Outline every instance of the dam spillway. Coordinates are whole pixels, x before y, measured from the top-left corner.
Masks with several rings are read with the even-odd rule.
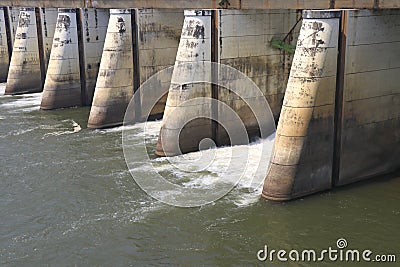
[[[92,105],[87,125],[93,129],[121,125],[126,107],[134,93],[148,78],[163,68],[172,66],[180,62],[216,62],[237,68],[253,80],[268,101],[277,124],[277,137],[269,171],[266,177],[263,196],[270,199],[287,200],[394,171],[399,168],[399,89],[397,79],[399,72],[399,9],[327,10],[312,10],[300,11],[285,9],[263,10],[238,10],[224,9],[212,11],[197,10],[185,13],[183,9],[111,9],[101,9],[101,0],[96,8],[21,8],[16,30],[9,7],[3,7],[2,26],[1,60],[8,68],[6,95],[43,91],[42,110]],[[173,99],[188,99],[200,96],[215,98],[229,104],[248,125],[248,133],[257,135],[257,126],[252,124],[253,117],[241,100],[233,95],[209,85],[197,85],[178,90],[171,88],[169,94],[159,101],[152,115],[161,118],[164,108],[173,110]],[[183,141],[192,150],[202,138],[212,137],[213,125],[209,120],[196,125],[199,138],[187,134]],[[282,48],[272,47],[273,40],[280,40]],[[295,45],[295,54],[289,50]],[[193,21],[200,22],[193,26]]]

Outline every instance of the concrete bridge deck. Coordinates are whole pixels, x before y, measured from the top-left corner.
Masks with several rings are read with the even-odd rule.
[[[148,8],[171,9],[215,9],[219,8],[240,9],[330,9],[385,9],[400,8],[400,0],[311,0],[199,0],[195,1],[179,0],[0,0],[0,6],[31,7],[48,7],[71,8]]]

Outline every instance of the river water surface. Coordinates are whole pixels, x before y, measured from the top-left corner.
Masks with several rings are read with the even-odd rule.
[[[249,266],[264,265],[287,266],[343,266],[347,263],[325,261],[316,263],[302,262],[258,262],[256,253],[266,245],[271,249],[299,250],[312,249],[320,251],[329,247],[336,248],[336,239],[345,238],[350,249],[370,249],[376,254],[397,254],[397,264],[400,260],[400,180],[399,175],[387,176],[284,203],[274,203],[260,198],[260,190],[250,193],[241,183],[223,198],[211,204],[195,208],[178,208],[161,203],[144,193],[134,181],[125,163],[122,147],[122,127],[105,130],[88,130],[86,126],[89,108],[77,108],[48,111],[39,111],[41,93],[21,96],[4,96],[4,83],[0,85],[0,264],[18,266],[46,265],[57,266],[86,265],[113,266]],[[150,122],[150,134],[155,145],[160,122]],[[250,145],[251,150],[257,150],[260,141]],[[226,148],[219,148],[217,152],[223,155]]]

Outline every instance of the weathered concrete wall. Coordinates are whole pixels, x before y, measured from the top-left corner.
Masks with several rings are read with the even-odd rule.
[[[301,19],[301,14],[295,11],[285,10],[258,11],[254,10],[240,11],[234,11],[222,10],[220,13],[220,25],[219,34],[220,38],[219,55],[219,62],[237,69],[245,74],[255,82],[267,99],[275,118],[278,119],[280,112],[288,78],[293,56],[284,50],[276,49],[271,46],[271,41],[274,39],[282,40],[286,37],[285,41],[289,44],[295,45],[296,43],[301,23],[297,23],[297,27],[293,28],[297,21]],[[218,95],[223,102],[226,99],[239,99],[231,94],[228,90],[221,90]]]
[[[108,22],[108,10],[103,10],[85,9],[81,13],[79,9],[59,9],[53,46],[51,53],[49,66],[46,77],[42,99],[41,109],[53,109],[84,105],[91,103],[99,66]]]
[[[341,151],[339,177],[337,184],[344,184],[367,178],[376,175],[389,172],[400,168],[400,23],[400,10],[384,11],[373,11],[349,11],[346,55],[343,109],[341,136]]]
[[[5,94],[18,94],[30,92],[37,92],[42,91],[45,73],[47,65],[48,53],[45,49],[51,47],[54,32],[53,28],[56,12],[54,9],[32,8],[23,8],[20,12],[10,65]]]
[[[186,62],[215,61],[238,69],[254,81],[270,104],[277,120],[278,119],[289,71],[292,55],[271,46],[272,38],[283,40],[290,44],[296,40],[298,31],[297,22],[302,18],[295,11],[281,10],[258,12],[260,11],[242,11],[220,10],[217,14],[217,25],[212,25],[210,15],[203,17],[194,11],[192,16],[188,11],[186,16],[179,48],[176,63]],[[249,89],[246,94],[246,88],[240,88],[243,92],[240,97],[234,93],[224,88],[218,88],[217,95],[212,95],[211,85],[199,84],[181,85],[172,84],[170,88],[158,146],[156,153],[161,156],[165,154],[172,155],[177,154],[175,136],[180,133],[180,148],[182,153],[197,150],[199,141],[205,138],[212,138],[212,124],[210,120],[197,118],[186,125],[182,130],[177,128],[177,120],[184,121],[191,116],[195,117],[196,110],[201,106],[202,114],[208,114],[212,108],[203,103],[199,103],[197,108],[183,105],[184,101],[198,97],[215,98],[231,107],[242,120],[250,136],[258,134],[259,128],[258,123],[253,113],[245,102],[254,98]],[[216,141],[220,145],[229,143],[229,138],[222,126],[218,126]],[[179,77],[185,74],[185,70],[177,69],[173,75],[179,84]],[[215,40],[217,44],[211,42],[211,28],[218,27]],[[181,111],[174,113],[177,119],[166,117],[177,109]],[[210,59],[213,48],[217,55],[215,59]],[[196,34],[202,29],[203,35]],[[161,146],[161,141],[164,145],[164,152]],[[218,116],[219,119],[224,120],[223,116]],[[234,84],[240,81],[230,81]],[[183,117],[177,114],[186,114]],[[222,113],[221,109],[217,113]]]
[[[132,24],[131,10],[111,10],[111,14],[98,78],[88,124],[89,128],[97,128],[108,127],[122,124],[126,108],[132,97],[135,90],[146,80],[158,71],[174,64],[183,18],[183,11],[161,10],[138,10],[133,16],[135,20]],[[163,110],[163,99],[153,111],[153,115],[160,114]]]
[[[279,200],[285,200],[327,189],[331,187],[334,134],[335,93],[336,83],[338,33],[340,11],[317,11],[304,13],[301,29],[285,95],[282,110],[277,129],[274,149],[271,160],[263,191],[263,196],[270,199]]]
[[[148,9],[138,9],[138,46],[139,52],[138,61],[140,81],[139,80],[140,85],[157,72],[174,65],[179,42],[181,34],[184,17],[184,13],[182,9],[172,10]],[[152,118],[161,118],[166,104],[167,94],[156,104],[151,113]],[[146,99],[142,98],[141,102],[144,106]],[[142,120],[147,118],[141,118]]]
[[[308,11],[303,14],[314,19],[304,19],[290,75],[276,137],[270,168],[265,181],[263,192],[264,197],[275,200],[286,200],[328,189],[334,186],[346,184],[400,169],[400,89],[398,78],[400,71],[400,11],[352,11],[343,12],[339,43],[337,30],[339,27],[337,18],[326,19],[336,13],[335,11]]]

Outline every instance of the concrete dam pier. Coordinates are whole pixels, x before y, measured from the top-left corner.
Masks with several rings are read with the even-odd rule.
[[[6,7],[0,8],[0,81],[7,82],[5,93],[12,95],[43,91],[41,109],[46,110],[79,106],[90,106],[88,128],[103,128],[122,125],[126,109],[133,96],[148,79],[165,68],[174,67],[168,82],[168,93],[158,100],[147,119],[143,110],[148,104],[142,95],[135,99],[135,121],[163,119],[156,151],[157,156],[173,156],[198,150],[199,143],[206,138],[212,139],[217,145],[231,145],[229,134],[224,127],[209,118],[217,118],[233,129],[239,126],[231,122],[223,110],[206,101],[197,101],[195,105],[186,105],[187,101],[206,98],[218,101],[232,110],[242,122],[250,140],[263,132],[274,133],[267,126],[259,121],[255,113],[266,110],[260,103],[267,100],[271,115],[277,126],[274,149],[270,160],[266,159],[264,164],[269,166],[262,193],[265,198],[278,201],[289,200],[399,170],[400,164],[400,2],[376,1],[371,6],[364,1],[365,6],[347,6],[341,1],[328,1],[329,7],[322,0],[319,6],[298,6],[291,0],[284,6],[271,7],[256,1],[252,4],[231,2],[237,10],[220,6],[189,9],[185,7],[142,6],[112,5],[119,1],[43,1],[41,7],[24,7],[27,1],[18,1],[14,4],[0,1]],[[183,63],[192,63],[199,68],[189,70],[204,76],[209,76],[239,87],[236,93],[214,84],[201,82],[185,83],[189,71],[179,66]],[[260,94],[254,94],[246,83],[221,71],[207,72],[201,66],[209,63],[219,63],[238,70],[245,75],[259,88]],[[200,113],[210,116],[189,120]],[[254,103],[258,110],[252,110],[248,103]],[[164,86],[165,80],[159,80],[160,86]],[[346,7],[362,9],[340,9]]]
[[[46,9],[42,8],[22,8],[19,13],[18,24],[15,34],[15,38],[13,46],[11,59],[8,73],[6,89],[5,93],[13,95],[16,94],[39,92],[43,90],[43,85],[53,38],[57,10],[53,8]]]
[[[183,20],[183,10],[160,10],[110,9],[110,16],[105,43],[92,105],[88,122],[88,128],[101,128],[122,125],[126,109],[133,95],[143,82],[159,71],[174,65],[176,52],[178,47]],[[152,116],[162,118],[165,102],[165,98],[160,100],[159,106],[152,111]]]
[[[276,134],[275,146],[271,161],[271,165],[266,178],[263,193],[264,197],[276,200],[287,200],[394,171],[400,167],[400,88],[398,78],[400,71],[400,54],[398,50],[400,38],[400,14],[398,10],[389,11],[350,10],[352,11],[304,11],[302,24]]]

